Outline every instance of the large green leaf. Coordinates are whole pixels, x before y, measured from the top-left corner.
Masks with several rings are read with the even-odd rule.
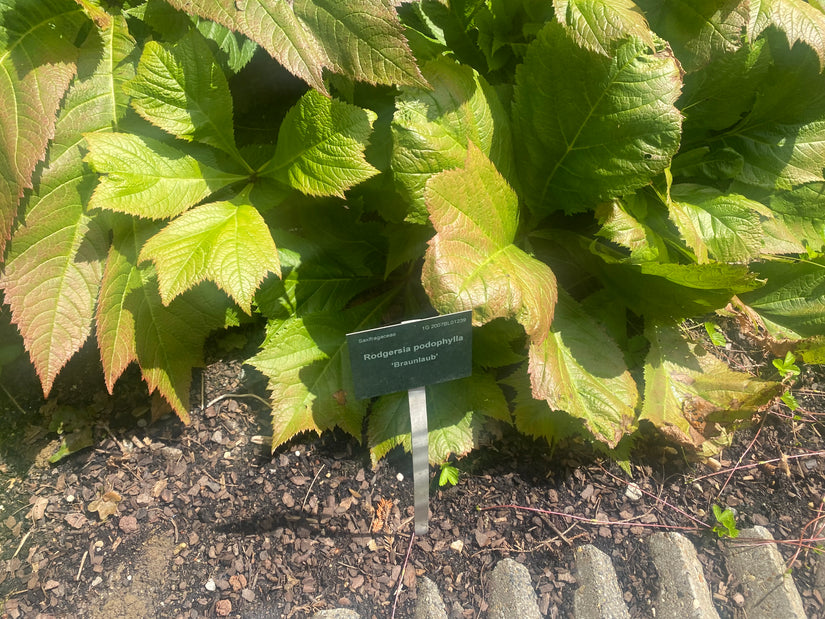
[[[475,325],[482,324],[499,317],[515,317],[533,341],[541,341],[549,331],[556,299],[556,283],[554,274],[548,267],[513,244],[518,227],[518,198],[493,165],[477,147],[471,143],[464,168],[442,172],[429,180],[425,192],[427,204],[436,234],[429,243],[422,275],[424,286],[434,306],[442,313],[473,309]]]
[[[68,0],[0,0],[0,265],[3,261],[6,243],[10,237],[19,202],[25,190],[32,187],[31,179],[35,166],[44,156],[49,139],[53,137],[56,111],[76,70],[77,50],[74,43],[80,29],[87,21],[80,7]]]
[[[825,211],[822,206],[825,202],[825,183],[820,182],[802,185],[791,190],[772,193],[765,200],[776,218],[782,221],[797,242],[803,245],[788,253],[802,253],[805,246],[817,251],[822,251],[825,246]]]
[[[346,190],[378,173],[376,169],[366,161],[364,154],[376,115],[371,111],[325,97],[314,91],[308,91],[286,115],[280,129],[275,153],[272,159],[261,168],[259,173],[277,180],[308,195],[319,196],[343,196]]]
[[[326,312],[289,317],[283,320],[271,319],[267,327],[267,335],[261,350],[248,362],[269,379],[268,388],[271,392],[273,434],[272,443],[273,449],[301,432],[310,431],[319,432],[338,426],[359,440],[367,402],[355,400],[350,364],[346,350],[346,333],[374,326],[380,319],[380,314],[387,301],[387,297],[380,297],[353,309],[342,312]]]
[[[677,58],[686,71],[692,72],[702,68],[714,57],[737,50],[743,42],[748,24],[748,3],[741,0],[639,0],[638,4],[643,9],[654,30],[672,46]]]
[[[667,47],[659,41],[655,52],[637,37],[630,37],[618,46],[611,58],[580,47],[560,24],[548,23],[530,46],[524,62],[517,71],[513,110],[520,183],[530,208],[539,212],[562,208],[568,211],[579,211],[643,186],[668,166],[679,145],[681,116],[674,106],[681,84],[679,66]]]
[[[184,422],[189,422],[189,396],[192,368],[203,364],[203,344],[211,332],[224,326],[228,303],[225,296],[212,286],[205,283],[179,296],[167,306],[162,303],[153,269],[137,267],[138,252],[146,240],[157,231],[157,224],[136,219],[119,219],[115,229],[101,289],[97,313],[97,333],[106,382],[110,390],[128,364],[136,360],[150,391],[158,390]]]
[[[691,346],[677,327],[652,324],[645,332],[651,345],[645,364],[645,394],[640,420],[650,421],[666,435],[679,442],[699,448],[705,440],[718,433],[714,423],[744,418],[764,405],[781,392],[782,386],[777,383],[761,381],[747,374],[730,370],[725,363],[708,352]]]
[[[83,133],[96,131],[107,132],[118,122],[124,110],[122,95],[117,87],[129,74],[129,65],[125,61],[133,46],[123,18],[110,18],[107,25],[86,41],[78,61],[78,79],[67,94],[55,125],[55,138],[49,149],[48,164],[43,170],[36,190],[29,199],[25,214],[25,223],[15,233],[4,274],[0,280],[0,284],[47,395],[58,372],[83,344],[90,334],[108,241],[108,234],[97,218],[88,215],[83,208],[95,175],[81,161],[85,147]]]
[[[552,409],[546,400],[534,398],[529,375],[523,365],[511,375],[502,380],[501,384],[505,385],[513,391],[512,401],[513,415],[516,429],[523,434],[537,438],[542,438],[552,445],[561,440],[575,436],[588,435],[587,431],[582,420],[576,418],[566,412]]]
[[[632,0],[558,0],[553,3],[558,21],[566,26],[580,45],[599,53],[610,56],[617,43],[627,36],[632,35],[644,41],[651,49],[655,48],[655,41],[644,15]]]
[[[276,247],[266,223],[254,207],[241,201],[236,204],[229,202],[220,202],[205,204],[187,211],[146,242],[139,256],[140,261],[151,260],[155,263],[162,301],[167,305],[177,296],[204,280],[212,281],[228,294],[246,313],[251,313],[252,297],[267,273],[272,272],[280,276],[280,268]]]
[[[759,256],[763,243],[763,235],[761,225],[761,215],[769,215],[770,211],[761,204],[738,194],[725,194],[711,187],[688,184],[679,184],[671,187],[671,199],[668,206],[671,219],[676,224],[689,247],[693,250],[700,264],[708,262],[709,255],[721,262],[747,262]]]
[[[191,0],[166,0],[178,9],[212,20],[253,40],[269,52],[278,62],[317,90],[326,93],[327,89],[323,76],[324,69],[371,83],[425,85],[403,35],[403,29],[393,8],[383,0],[357,0],[345,2],[334,0]]]
[[[753,267],[759,277],[767,280],[766,286],[754,291],[741,294],[740,299],[758,313],[765,323],[770,333],[776,338],[789,339],[799,339],[820,336],[825,332],[825,258],[821,258],[800,262],[775,261],[757,265]]]
[[[595,438],[613,448],[625,434],[632,430],[635,422],[635,408],[638,401],[637,387],[626,366],[622,352],[605,330],[570,297],[565,293],[560,293],[552,328],[543,342],[531,344],[529,354],[529,370],[534,397],[546,401],[552,409],[564,411],[581,420]]]
[[[478,435],[486,416],[511,423],[506,400],[491,374],[477,374],[463,379],[427,386],[428,448],[429,462],[434,465],[443,464],[452,454],[459,457],[465,455],[478,445]],[[373,406],[369,419],[368,433],[371,457],[374,465],[394,447],[402,446],[408,453],[411,449],[410,418],[406,392],[380,397]]]
[[[85,159],[102,177],[89,201],[89,208],[99,208],[149,218],[158,219],[176,216],[216,191],[245,177],[241,175],[222,171],[187,154],[175,147],[153,139],[135,134],[113,133],[86,135],[89,151]]]
[[[422,223],[428,221],[423,190],[430,177],[444,170],[461,167],[466,159],[468,143],[472,142],[486,154],[505,178],[512,178],[513,154],[508,117],[495,92],[482,76],[469,67],[458,64],[446,57],[425,64],[422,70],[432,89],[404,88],[397,100],[392,126],[394,140],[391,167],[397,186],[410,203],[411,208],[406,220]]]
[[[825,66],[825,16],[822,11],[803,0],[750,0],[749,5],[750,14],[748,28],[749,38],[754,39],[770,26],[775,26],[785,33],[790,47],[800,41],[810,46],[816,53],[820,62],[820,66]]]
[[[243,162],[242,157],[238,151],[234,140],[232,98],[222,69],[214,59],[207,43],[197,30],[192,30],[173,46],[150,41],[145,45],[135,77],[126,87],[126,92],[132,96],[132,105],[140,115],[153,124],[179,138],[199,141],[223,150]]]

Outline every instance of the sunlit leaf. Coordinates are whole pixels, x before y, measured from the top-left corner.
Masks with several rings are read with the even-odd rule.
[[[589,49],[608,56],[619,41],[629,35],[637,37],[646,43],[651,49],[655,47],[654,37],[641,10],[630,0],[558,0],[553,3],[557,19],[569,29],[578,43]]]
[[[134,46],[123,18],[111,18],[98,37],[91,37],[82,50],[79,60],[79,75],[66,97],[55,125],[55,139],[50,146],[48,164],[42,171],[37,189],[30,197],[25,212],[25,224],[16,231],[0,285],[40,378],[45,395],[49,394],[55,377],[68,360],[80,349],[90,334],[108,243],[108,233],[101,220],[85,212],[84,205],[94,176],[81,159],[85,148],[84,133],[94,131],[109,132],[121,118],[125,96],[113,88],[129,76],[129,68],[125,60]]]
[[[556,299],[556,279],[549,268],[513,244],[518,224],[518,197],[476,145],[471,145],[464,168],[442,172],[430,180],[426,189],[426,200],[436,235],[430,240],[422,275],[424,286],[434,306],[442,313],[473,309],[475,324],[483,324],[499,317],[515,317],[534,341],[540,341],[549,331]]]
[[[428,221],[424,195],[425,185],[432,176],[442,171],[463,166],[466,158],[468,145],[472,142],[485,153],[505,178],[512,177],[513,158],[511,136],[508,117],[497,95],[484,78],[467,66],[460,65],[446,57],[425,64],[422,70],[433,90],[408,87],[403,89],[397,101],[392,127],[394,141],[391,166],[396,184],[410,204],[407,220],[422,223]]]
[[[86,159],[96,171],[103,175],[89,202],[89,206],[143,217],[158,219],[172,217],[179,214],[218,190],[245,177],[241,175],[222,171],[186,154],[176,147],[136,134],[113,133],[109,134],[91,134],[86,136],[89,149]]]
[[[757,379],[745,373],[731,370],[724,362],[708,352],[691,346],[675,326],[660,326],[653,324],[645,331],[651,346],[645,364],[645,386],[644,401],[640,418],[652,423],[673,440],[698,448],[709,438],[718,433],[714,423],[741,419],[756,411],[781,392],[781,384]]]
[[[214,59],[208,45],[198,31],[191,31],[173,46],[150,41],[145,45],[135,78],[126,85],[126,91],[132,98],[132,105],[140,115],[153,124],[179,138],[198,141],[219,148],[243,161],[235,143],[233,124],[233,104],[227,81],[221,68]]]
[[[625,434],[635,425],[635,408],[638,401],[637,387],[626,366],[621,350],[598,323],[564,292],[559,297],[555,318],[550,332],[541,344],[530,345],[529,370],[534,398],[545,400],[552,409],[564,411],[574,417],[580,419],[596,438],[614,448]]]
[[[19,201],[25,190],[32,187],[31,178],[36,164],[43,159],[48,141],[53,136],[57,108],[75,74],[78,51],[74,43],[80,29],[87,20],[80,7],[70,0],[46,0],[22,3],[17,0],[0,0],[0,265],[17,214]]]
[[[343,196],[346,190],[378,173],[376,169],[366,161],[364,154],[376,115],[371,111],[324,97],[315,91],[309,91],[287,114],[282,124],[273,158],[259,170],[259,174],[277,179],[282,183],[309,195],[320,196]]]
[[[639,38],[629,37],[608,57],[580,47],[560,24],[548,23],[529,47],[524,63],[517,69],[513,112],[519,180],[529,207],[537,212],[558,209],[580,211],[643,186],[667,167],[679,144],[681,115],[674,105],[681,87],[680,68],[668,48],[660,40],[654,52]]]
[[[393,8],[383,0],[356,0],[342,3],[334,0],[183,0],[166,0],[178,9],[212,20],[232,30],[243,34],[263,47],[283,66],[321,92],[327,92],[322,72],[328,70],[371,83],[425,85],[403,35],[403,29]]]
[[[276,247],[266,224],[256,208],[244,203],[217,202],[198,206],[184,213],[147,241],[142,250],[139,260],[153,260],[157,272],[161,297],[167,305],[180,294],[207,279],[215,283],[239,304],[247,313],[251,313],[251,303],[255,292],[267,273],[272,272],[280,276],[280,269]]]

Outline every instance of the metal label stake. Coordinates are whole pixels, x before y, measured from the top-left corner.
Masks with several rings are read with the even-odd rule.
[[[414,498],[415,530],[416,535],[422,536],[427,534],[428,530],[429,502],[429,470],[428,447],[428,427],[426,393],[426,387],[418,387],[408,391],[408,398],[411,427],[412,460],[413,468]]]
[[[355,395],[358,400],[407,390],[410,416],[414,490],[415,532],[419,537],[428,533],[429,491],[429,467],[427,402],[425,386],[468,377],[472,372],[472,312],[468,310],[429,318],[407,321],[398,324],[346,334]]]

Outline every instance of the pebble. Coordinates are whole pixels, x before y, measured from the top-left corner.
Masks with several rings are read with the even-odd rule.
[[[636,483],[629,483],[625,493],[625,497],[632,501],[638,501],[642,498],[643,494],[641,490]]]
[[[459,539],[454,541],[450,544],[450,548],[455,551],[460,553],[463,549],[464,545],[463,540]]]
[[[211,578],[205,583],[205,587],[207,591],[213,592],[215,591],[217,587],[215,581]]]
[[[396,476],[396,479],[400,482],[404,480],[404,476],[403,473],[399,472]]]

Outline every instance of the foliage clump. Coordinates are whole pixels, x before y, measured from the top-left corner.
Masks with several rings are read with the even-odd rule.
[[[188,419],[191,368],[202,363],[204,342],[212,332],[241,324],[263,324],[266,338],[249,363],[266,375],[273,405],[273,445],[300,433],[339,427],[360,439],[368,404],[354,399],[344,333],[433,312],[473,311],[475,372],[469,379],[431,387],[430,459],[438,464],[472,449],[486,424],[503,422],[548,441],[583,435],[621,458],[640,424],[647,421],[681,444],[706,455],[727,438],[726,425],[767,404],[783,387],[731,369],[687,336],[680,323],[716,311],[735,314],[777,350],[792,348],[809,364],[825,361],[825,75],[825,16],[817,3],[783,0],[696,3],[613,0],[421,0],[401,3],[379,0],[0,0],[0,291],[48,396],[56,375],[90,336],[96,338],[108,389],[134,361],[151,391],[158,391],[184,421]],[[366,433],[375,459],[410,439],[404,397],[396,393],[373,402]]]

